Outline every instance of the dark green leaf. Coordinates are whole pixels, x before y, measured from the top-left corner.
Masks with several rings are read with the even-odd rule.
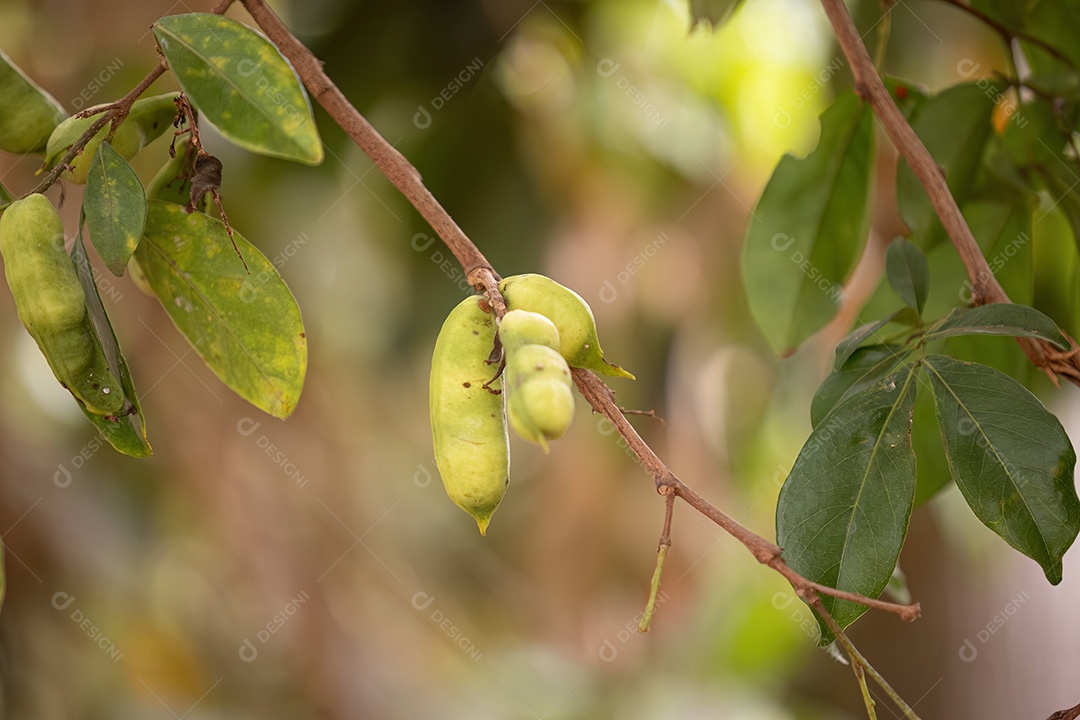
[[[1041,98],[1035,98],[1022,104],[1016,114],[1017,120],[1008,124],[1001,136],[1002,144],[1020,166],[1025,167],[1040,163],[1050,164],[1061,158],[1066,144],[1066,139],[1062,134],[1063,128],[1050,102]]]
[[[971,6],[999,22],[1017,29],[1022,29],[1026,21],[1026,2],[1017,0],[971,0]]]
[[[902,345],[870,345],[857,348],[839,369],[830,374],[818,389],[811,404],[811,422],[814,428],[840,402],[848,396],[859,392],[891,372],[907,353]]]
[[[14,200],[13,196],[10,193],[1,183],[0,186],[0,211]]]
[[[775,350],[785,354],[794,350],[803,340],[825,325],[836,313],[844,282],[862,251],[867,231],[869,191],[873,152],[873,114],[852,91],[841,95],[821,116],[821,137],[815,151],[802,160],[789,155],[782,158],[761,196],[749,226],[743,257],[743,268],[752,314]]]
[[[892,373],[844,399],[813,429],[780,493],[777,511],[777,537],[787,564],[805,577],[825,585],[873,597],[879,596],[891,578],[905,537],[916,488],[916,467],[910,432],[917,387],[912,364]],[[822,601],[841,627],[849,625],[868,609],[864,606],[823,596]],[[822,624],[822,644],[829,643],[833,634]]]
[[[76,399],[87,418],[95,425],[102,436],[119,452],[135,457],[149,457],[153,452],[147,440],[145,420],[127,363],[120,349],[116,335],[101,300],[93,275],[93,271],[83,243],[80,223],[80,228],[71,251],[71,257],[85,294],[87,308],[94,328],[114,375],[120,380],[125,396],[133,409],[132,413],[124,417],[110,418],[87,411],[81,402]]]
[[[1080,260],[1066,220],[1059,207],[1041,213],[1038,222],[1032,224],[1032,232],[1034,287],[1034,306],[1055,319],[1073,337],[1080,336]]]
[[[288,62],[264,36],[234,20],[208,12],[162,17],[154,26],[154,34],[178,83],[193,103],[227,139],[251,151],[309,164],[322,162],[323,151],[307,95]]]
[[[929,290],[929,269],[926,258],[921,249],[904,238],[896,238],[888,247],[886,255],[886,274],[888,281],[894,290],[908,306],[921,313],[925,304]]]
[[[302,387],[307,365],[307,349],[305,333],[296,301],[272,264],[258,250],[237,233],[233,237],[250,269],[250,275],[234,252],[223,222],[202,213],[186,214],[182,206],[156,200],[150,201],[146,232],[134,255],[147,281],[180,331],[223,382],[248,401],[273,416],[284,418],[294,410]]]
[[[1080,7],[1072,0],[1031,0],[1027,3],[1025,23],[1023,28],[1027,33],[1053,48],[1057,52],[1052,52],[1037,44],[1021,40],[1021,45],[1034,71],[1044,73],[1059,69],[1080,69],[1080,47],[1076,41],[1080,34]]]
[[[1023,304],[1030,304],[1033,299],[1032,240],[1031,236],[1032,220],[1031,208],[1017,196],[999,197],[989,194],[970,201],[963,208],[965,219],[977,239],[990,268],[1013,302]],[[964,280],[964,294],[959,299],[965,304],[972,302],[970,280]]]
[[[107,142],[102,142],[88,170],[83,200],[83,210],[92,243],[110,271],[119,278],[126,271],[128,262],[142,235],[146,220],[147,203],[143,187],[137,175],[124,158]]]
[[[1074,485],[1075,452],[1060,422],[1023,386],[1005,374],[977,363],[966,363],[940,354],[926,357],[924,366],[934,391],[940,428],[953,477],[975,515],[1016,549],[1040,563],[1050,583],[1058,585],[1062,576],[1062,558],[1080,531],[1080,503]]]
[[[964,202],[973,186],[985,146],[992,129],[990,120],[996,94],[975,83],[964,83],[949,88],[937,95],[924,101],[911,124],[939,165],[943,167],[950,191],[960,205]],[[944,235],[934,210],[922,186],[905,162],[898,165],[897,188],[898,209],[903,220],[925,249],[931,249]]]
[[[43,151],[46,146],[49,136],[58,124],[66,117],[66,113],[57,101],[27,76],[0,49],[0,150],[18,154]]]
[[[1080,179],[1077,175],[1080,170],[1074,163],[1072,168],[1059,162],[1046,164],[1037,168],[1038,173],[1045,183],[1047,189],[1053,201],[1069,222],[1075,245],[1080,248],[1080,195],[1077,191],[1076,187]]]
[[[933,394],[927,383],[919,383],[913,419],[912,444],[917,460],[917,480],[914,506],[917,508],[933,499],[936,495],[951,484],[952,478],[937,424]]]
[[[958,308],[953,311],[938,325],[924,336],[925,341],[929,341],[962,335],[1000,335],[1016,337],[1035,337],[1053,343],[1063,350],[1068,350],[1070,345],[1053,321],[1045,315],[1032,307],[1011,303],[998,303],[971,308]]]
[[[890,315],[877,321],[863,325],[844,338],[837,346],[835,350],[833,369],[838,372],[852,354],[869,338],[876,335],[880,329],[891,322],[898,313],[894,312]]]

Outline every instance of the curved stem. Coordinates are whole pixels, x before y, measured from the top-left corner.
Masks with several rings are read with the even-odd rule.
[[[499,276],[485,257],[438,202],[424,184],[420,174],[411,163],[373,128],[324,72],[322,65],[307,48],[293,35],[269,6],[262,0],[240,0],[249,14],[289,61],[311,94],[429,223],[461,265],[470,284],[483,289],[492,303],[497,316],[505,314],[505,303],[498,289]]]
[[[425,187],[418,171],[371,126],[324,72],[321,63],[289,30],[263,0],[240,0],[258,26],[289,60],[302,82],[335,122],[342,127],[431,225],[462,266],[471,284],[484,291],[496,314],[505,314],[505,302],[498,288],[499,276],[484,256]],[[612,390],[591,371],[574,368],[572,373],[575,384],[594,410],[600,413],[612,424],[653,479],[658,492],[666,496],[669,512],[676,496],[737,539],[762,563],[782,574],[803,598],[825,594],[894,613],[908,621],[919,617],[919,605],[899,605],[825,587],[804,578],[789,567],[781,557],[781,548],[745,527],[681,482],[632,427],[617,404]],[[671,527],[665,515],[665,536]],[[865,664],[872,676],[876,674]]]
[[[1058,60],[1071,67],[1075,67],[1069,57],[1053,46],[1040,39],[1025,32],[1013,29],[967,3],[962,0],[942,0],[942,1],[967,13],[985,24],[1000,35],[1010,51],[1014,39],[1024,41],[1039,47]]]

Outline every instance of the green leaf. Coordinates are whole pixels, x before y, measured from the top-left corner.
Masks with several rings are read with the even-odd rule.
[[[924,100],[912,123],[913,128],[939,165],[943,166],[949,189],[959,204],[963,204],[973,186],[987,140],[990,136],[992,127],[990,121],[996,95],[975,83],[964,83],[949,88],[937,95]],[[898,165],[897,186],[897,200],[899,213],[910,230],[919,236],[920,243],[927,251],[945,236],[923,187],[905,162]]]
[[[743,0],[690,0],[692,22],[691,27],[695,26],[701,23],[717,27],[725,23],[743,4]]]
[[[886,255],[886,275],[890,285],[906,304],[921,314],[929,292],[929,268],[926,258],[921,249],[909,241],[901,237],[893,240],[888,247]]]
[[[1080,34],[1080,7],[1072,0],[1029,0],[1026,8],[1027,14],[1023,30],[1056,49],[1060,55],[1064,56],[1065,62],[1032,42],[1021,41],[1021,45],[1033,69],[1037,72],[1044,73],[1052,70],[1069,68],[1074,69],[1080,68],[1080,48],[1075,40]]]
[[[322,162],[323,151],[308,97],[288,62],[273,44],[256,31],[234,20],[211,13],[192,13],[161,18],[154,26],[153,31],[177,82],[193,103],[226,138],[239,146],[254,152],[313,165]]]
[[[901,345],[889,344],[887,345],[873,345],[856,348],[839,369],[831,373],[818,389],[811,403],[811,423],[814,428],[840,402],[850,395],[861,391],[895,369],[896,365],[908,355],[908,351]]]
[[[1017,29],[1022,29],[1026,21],[1026,12],[1025,3],[1014,0],[971,0],[971,6],[997,21]]]
[[[919,383],[913,417],[912,442],[917,461],[917,480],[914,506],[918,508],[931,500],[940,492],[951,484],[952,478],[937,424],[933,394],[927,383]]]
[[[142,235],[146,220],[147,203],[143,187],[137,175],[124,158],[107,142],[102,142],[89,168],[83,199],[83,210],[92,243],[112,273],[119,277],[124,274],[129,260]]]
[[[37,85],[0,50],[0,150],[18,154],[42,151],[46,146],[49,136],[58,124],[66,117],[66,113],[57,101]]]
[[[789,155],[782,158],[761,196],[749,226],[743,256],[743,270],[752,313],[773,348],[784,355],[793,351],[801,342],[826,324],[836,313],[844,282],[857,260],[866,239],[874,136],[872,113],[853,92],[845,92],[821,115],[821,136],[816,150],[802,160]]]
[[[970,201],[963,208],[964,215],[986,258],[991,270],[1014,303],[1029,304],[1033,301],[1032,236],[1032,208],[1017,196],[999,197],[987,192],[985,197]],[[965,280],[965,294],[961,299],[964,304],[972,302],[970,281]]]
[[[14,198],[6,188],[0,182],[0,211],[9,204],[14,201]]]
[[[777,537],[787,563],[806,578],[825,585],[877,598],[890,580],[905,538],[916,487],[916,467],[910,433],[916,390],[913,364],[890,374],[844,399],[816,426],[804,446],[780,492],[777,511]],[[841,627],[847,627],[866,611],[866,606],[822,596],[823,603]],[[821,644],[830,642],[833,634],[821,623]]]
[[[180,331],[219,378],[242,397],[274,417],[285,418],[294,410],[303,384],[307,363],[307,344],[299,309],[290,291],[267,258],[237,233],[233,237],[250,269],[249,275],[233,250],[223,222],[202,213],[186,214],[181,206],[152,199],[144,236],[134,255],[149,284]]]
[[[863,325],[844,338],[836,347],[833,367],[834,371],[840,370],[848,359],[868,338],[877,334],[879,330],[891,322],[899,312],[895,312],[877,321]]]
[[[925,334],[924,338],[927,342],[940,339],[962,335],[993,335],[1019,337],[1034,337],[1053,343],[1062,350],[1068,350],[1070,345],[1057,326],[1049,317],[1031,307],[1010,303],[995,303],[972,308],[956,308],[939,324]]]
[[[1061,327],[1074,337],[1080,336],[1080,260],[1065,217],[1058,207],[1042,212],[1038,222],[1032,225],[1032,232],[1034,288],[1034,306],[1061,323]]]
[[[1075,452],[1060,422],[1022,385],[1001,372],[976,363],[966,363],[940,354],[926,357],[924,366],[935,395],[938,421],[953,477],[975,515],[1010,545],[1039,563],[1051,584],[1058,584],[1062,577],[1062,558],[1080,531],[1080,503],[1074,485]]]
[[[123,417],[111,418],[87,411],[80,400],[76,400],[86,416],[97,428],[100,434],[119,452],[138,458],[149,457],[153,451],[147,440],[145,420],[127,363],[122,353],[114,330],[102,303],[93,275],[93,271],[82,239],[81,224],[71,251],[71,258],[84,290],[87,308],[96,334],[108,360],[112,372],[120,380],[126,398],[133,408],[133,413]]]

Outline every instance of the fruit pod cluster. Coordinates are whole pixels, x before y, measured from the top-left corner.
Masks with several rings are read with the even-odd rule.
[[[497,330],[494,315],[482,309],[479,296],[467,297],[447,316],[436,342],[430,378],[430,411],[436,463],[448,495],[457,505],[474,517],[482,535],[506,493],[509,481],[509,450],[507,418],[517,434],[548,452],[548,443],[563,436],[573,420],[574,408],[570,367],[586,368],[612,377],[635,377],[623,369],[606,361],[600,348],[593,311],[580,296],[551,279],[536,273],[505,278],[499,286],[509,308]],[[503,364],[497,368],[491,359],[497,346],[503,350]]]

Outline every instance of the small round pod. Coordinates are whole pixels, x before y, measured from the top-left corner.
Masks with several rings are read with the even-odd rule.
[[[575,408],[569,366],[557,350],[539,344],[523,346],[507,353],[507,363],[504,377],[508,395],[507,408],[511,426],[523,439],[540,445],[545,453],[549,451],[548,442],[563,437],[572,422]]]
[[[480,533],[484,535],[492,517],[507,491],[509,474],[509,448],[501,381],[490,381],[495,369],[485,362],[494,346],[495,332],[494,315],[480,308],[479,296],[470,296],[455,307],[444,322],[435,345],[429,385],[430,414],[436,463],[446,491],[452,501],[476,520]]]
[[[526,345],[544,345],[557,351],[560,347],[560,338],[558,328],[546,317],[538,313],[525,310],[510,310],[504,316],[499,327],[499,337],[504,350],[511,352]]]
[[[504,278],[500,283],[499,288],[505,299],[509,310],[521,309],[541,314],[551,320],[558,329],[560,340],[559,350],[569,366],[589,369],[604,375],[634,379],[633,375],[617,365],[608,363],[599,344],[595,320],[591,308],[578,294],[547,277],[539,274],[524,274]]]
[[[21,320],[42,351],[59,382],[92,414],[110,416],[119,415],[125,409],[126,399],[122,386],[113,373],[93,327],[86,305],[85,293],[71,259],[65,250],[63,225],[54,207],[44,195],[34,194],[12,203],[0,216],[0,254],[3,258],[5,276]]]

